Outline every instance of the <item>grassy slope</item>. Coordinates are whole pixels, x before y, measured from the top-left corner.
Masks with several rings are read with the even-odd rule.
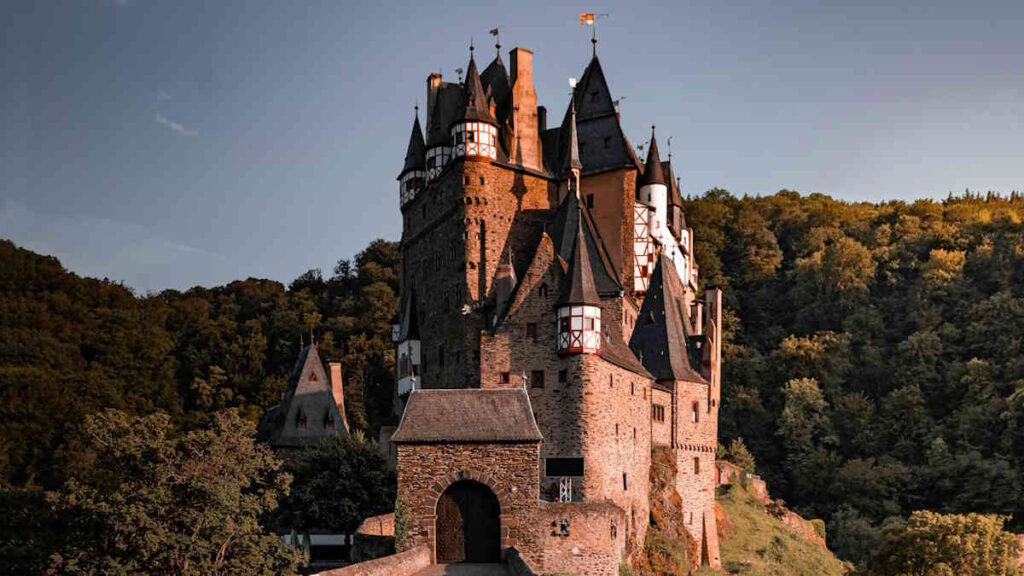
[[[749,575],[803,575],[826,576],[846,574],[848,568],[828,550],[798,538],[780,521],[766,513],[763,505],[756,500],[741,486],[735,484],[720,491],[717,499],[733,525],[731,532],[720,543],[724,570],[729,573]],[[705,568],[697,573],[708,576],[722,574]]]

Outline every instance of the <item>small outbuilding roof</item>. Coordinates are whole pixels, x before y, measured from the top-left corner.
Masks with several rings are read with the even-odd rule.
[[[541,441],[542,437],[535,420],[528,395],[525,390],[518,388],[504,389],[455,389],[415,390],[411,393],[399,426],[391,440],[396,443],[429,443],[462,442],[470,443],[501,442],[533,443]]]

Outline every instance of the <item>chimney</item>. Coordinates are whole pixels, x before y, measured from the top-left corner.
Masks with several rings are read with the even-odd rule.
[[[338,407],[342,420],[342,424],[348,433],[349,427],[345,410],[344,393],[342,374],[342,367],[340,362],[329,362],[330,374],[331,391],[335,402]]]
[[[538,133],[543,132],[547,130],[547,112],[546,107],[542,106],[538,106],[537,110],[538,118]]]
[[[430,129],[430,120],[436,99],[442,80],[442,74],[434,72],[429,75],[427,81],[427,100],[426,119],[427,123],[426,130],[428,133]]]
[[[522,157],[522,165],[537,169],[541,169],[541,152],[538,128],[538,114],[537,99],[532,76],[532,51],[516,46],[510,53],[510,57],[512,92],[513,127],[519,140],[519,152]]]
[[[696,331],[695,335],[699,336],[703,334],[703,303],[699,301],[695,301],[693,304],[693,314],[691,323]]]

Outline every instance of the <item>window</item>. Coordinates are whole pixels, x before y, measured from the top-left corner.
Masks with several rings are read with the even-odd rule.
[[[531,372],[530,383],[532,388],[544,388],[545,378],[545,372],[542,370],[534,370]]]
[[[464,175],[464,183],[465,185],[469,185],[470,183],[470,178],[467,174],[465,177]]]
[[[474,131],[470,131],[466,133],[466,140],[468,143],[472,143],[476,141],[476,137],[475,139],[476,134]]]
[[[612,374],[609,374],[609,387],[612,388],[613,388],[614,383],[614,379]]]
[[[623,489],[624,491],[628,490],[627,474],[624,471],[622,475],[623,481]]]
[[[539,292],[541,297],[547,297],[548,295],[548,288],[546,284],[542,284],[540,287]]]
[[[506,371],[500,373],[499,381],[503,384],[508,384],[510,381],[510,373]]]
[[[619,432],[619,426],[617,422],[615,425],[615,433],[616,437],[618,436]]]
[[[315,372],[311,372],[309,377],[309,381],[312,382],[316,382],[318,381],[317,376]]]
[[[566,383],[567,381],[567,370],[564,370],[564,369],[559,371],[558,376],[558,382],[561,383]]]
[[[550,477],[561,476],[584,476],[584,458],[547,458],[545,462],[545,474]]]
[[[599,92],[595,90],[596,91],[591,92],[591,102],[597,102],[599,98]]]
[[[633,429],[633,440],[636,440],[637,435],[636,433],[637,431],[635,427]]]
[[[479,183],[480,185],[484,185],[485,184],[485,180],[483,176],[479,177]]]
[[[634,395],[635,393],[635,383],[631,383],[631,395]]]
[[[594,195],[589,193],[586,197],[586,204],[588,209],[593,209],[594,205]]]
[[[654,404],[652,407],[652,419],[657,422],[664,422],[665,418],[665,406],[660,404]]]
[[[692,405],[692,420],[695,424],[699,422],[699,402],[694,402]]]
[[[438,349],[438,361],[439,367],[444,367],[445,363],[445,350],[442,344]]]
[[[694,468],[694,474],[699,474],[700,472],[700,461],[698,457],[693,458]]]
[[[605,137],[603,141],[604,147],[606,149],[608,149],[610,146],[610,137]]]
[[[536,338],[536,323],[527,323],[526,328],[526,335],[528,339],[535,340]]]

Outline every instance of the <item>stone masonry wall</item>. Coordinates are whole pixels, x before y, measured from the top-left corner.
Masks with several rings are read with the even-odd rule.
[[[431,549],[426,546],[419,546],[400,553],[376,559],[318,573],[313,576],[410,576],[429,566],[431,562]]]
[[[540,530],[539,549],[526,556],[536,571],[546,573],[607,576],[616,576],[626,545],[626,534],[622,528],[627,522],[626,514],[615,505],[604,502],[542,502],[538,510],[537,523]],[[568,522],[563,533],[563,521]]]
[[[436,508],[439,497],[452,484],[460,480],[472,480],[487,485],[497,497],[500,507],[502,548],[515,547],[521,551],[536,549],[537,534],[535,519],[539,488],[537,467],[539,447],[537,443],[512,444],[468,443],[445,444],[398,444],[398,503],[403,508],[406,533],[399,552],[426,544],[430,549],[430,558],[434,559]]]
[[[716,478],[717,425],[718,407],[709,407],[708,384],[678,381],[675,384],[677,410],[675,416],[677,435],[675,445],[677,464],[676,488],[682,498],[685,526],[699,544],[701,550],[710,558],[718,556],[718,549],[704,551],[704,535],[718,529],[715,525],[705,525],[709,522],[714,523],[714,501]],[[696,405],[696,419],[693,413]]]
[[[652,425],[651,442],[653,446],[663,446],[667,447],[671,445],[672,398],[672,394],[657,387],[652,387]],[[659,406],[663,412],[664,418],[660,421],[654,419],[654,410],[655,406]]]
[[[509,247],[517,260],[527,257],[532,249],[528,242],[536,238],[551,207],[555,189],[546,179],[522,170],[487,161],[458,159],[451,162],[447,169],[403,209],[402,253],[403,265],[402,290],[415,290],[420,314],[420,327],[423,344],[420,383],[426,388],[475,386],[479,384],[479,334],[486,325],[485,308],[498,262]],[[474,312],[463,316],[462,306],[469,303]]]

